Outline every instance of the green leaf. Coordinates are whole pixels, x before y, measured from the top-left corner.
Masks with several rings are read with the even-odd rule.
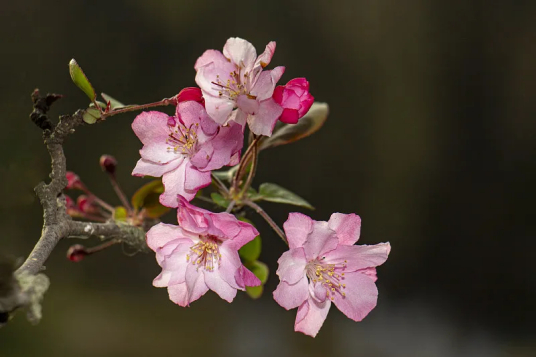
[[[114,220],[121,221],[125,221],[128,216],[128,213],[125,207],[121,206],[117,206],[119,207],[115,207],[115,209],[113,215]]]
[[[267,265],[259,261],[255,261],[253,262],[247,262],[243,265],[247,268],[252,272],[253,272],[256,277],[260,280],[263,286],[266,282],[268,278],[269,274],[269,269]]]
[[[239,165],[235,165],[237,166],[234,166],[230,169],[226,171],[212,171],[212,175],[216,176],[219,179],[223,181],[231,182],[233,177],[235,173],[238,169]]]
[[[78,64],[75,59],[72,59],[69,64],[69,71],[73,82],[89,97],[91,101],[95,101],[96,97],[96,92],[81,68]]]
[[[248,285],[245,289],[247,294],[253,299],[257,299],[261,297],[264,289],[263,285],[259,285],[261,286],[249,287]]]
[[[159,199],[160,194],[164,193],[164,187],[161,180],[154,180],[144,185],[138,189],[132,197],[131,202],[135,210],[138,210],[142,208],[145,209],[147,216],[153,218],[157,218],[168,212],[171,209],[160,204]]]
[[[211,194],[211,198],[215,204],[221,207],[226,208],[227,208],[230,203],[230,201],[222,196],[221,194],[214,192],[212,193]]]
[[[263,200],[272,202],[289,204],[304,207],[309,209],[314,210],[314,207],[304,199],[292,192],[278,185],[271,183],[262,183],[259,188],[259,192],[256,200]]]
[[[99,110],[94,108],[90,108],[86,109],[84,114],[83,115],[83,120],[88,124],[94,124],[100,117],[101,119],[101,114]]]
[[[243,261],[248,262],[255,262],[259,257],[261,252],[262,246],[262,241],[260,235],[254,238],[254,239],[243,246],[239,250],[239,254]]]
[[[307,114],[299,120],[297,124],[287,124],[280,122],[275,127],[271,137],[263,137],[260,141],[259,148],[262,150],[269,148],[291,143],[308,136],[320,129],[326,120],[329,112],[329,108],[327,103],[314,102],[312,106]]]
[[[101,93],[102,98],[107,102],[110,102],[110,107],[112,110],[126,107],[126,105],[125,105],[114,98],[104,93]]]

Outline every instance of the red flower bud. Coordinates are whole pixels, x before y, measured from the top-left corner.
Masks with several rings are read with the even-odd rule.
[[[80,245],[81,244],[77,244],[70,247],[67,252],[67,258],[72,261],[75,262],[79,262],[89,254],[84,246]]]
[[[183,89],[179,92],[179,93],[176,98],[177,98],[178,103],[186,101],[195,101],[203,105],[204,107],[205,102],[200,88],[194,87],[188,87]]]
[[[66,176],[68,183],[66,187],[66,189],[76,189],[80,190],[85,191],[87,190],[85,186],[81,180],[78,175],[73,172],[67,170],[66,175]]]
[[[304,78],[296,78],[291,80],[284,86],[279,86],[275,88],[273,96],[274,101],[283,107],[283,112],[280,117],[279,120],[285,123],[294,124],[308,112],[314,101],[314,97],[309,92],[309,82]]]
[[[102,155],[99,162],[101,167],[103,171],[107,172],[109,174],[114,175],[115,173],[116,168],[117,164],[117,161],[113,156],[109,155]]]

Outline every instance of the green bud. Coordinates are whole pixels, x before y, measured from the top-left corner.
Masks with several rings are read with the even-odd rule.
[[[96,93],[88,79],[74,58],[69,63],[69,69],[70,75],[74,83],[89,97],[91,101],[95,101],[96,97]]]

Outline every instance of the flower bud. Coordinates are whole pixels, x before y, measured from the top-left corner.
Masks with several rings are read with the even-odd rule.
[[[203,107],[205,102],[202,94],[201,89],[196,87],[189,87],[182,89],[179,93],[176,98],[177,98],[178,103],[186,101],[195,101],[203,105]]]
[[[309,82],[304,78],[296,78],[291,80],[284,86],[277,86],[274,91],[273,96],[274,101],[283,107],[283,112],[279,118],[280,121],[290,124],[296,124],[300,118],[301,118],[308,112],[314,101],[314,97],[309,92]]]
[[[94,205],[93,200],[92,198],[85,195],[80,195],[77,199],[77,206],[79,211],[85,214],[98,214],[99,212],[98,208]]]
[[[117,165],[117,161],[113,156],[109,155],[102,155],[99,162],[102,169],[104,171],[111,175],[115,174],[116,167]]]
[[[81,180],[78,175],[70,171],[66,171],[66,177],[68,182],[66,188],[67,189],[76,189],[80,190],[85,191],[87,190],[85,186]]]
[[[67,258],[71,261],[75,262],[79,262],[83,259],[89,254],[84,246],[79,244],[77,244],[70,247],[67,252]]]

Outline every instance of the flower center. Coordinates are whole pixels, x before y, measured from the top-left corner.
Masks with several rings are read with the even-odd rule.
[[[166,144],[171,145],[168,147],[168,151],[172,151],[176,153],[179,153],[185,156],[192,156],[196,153],[198,137],[196,131],[199,125],[198,123],[190,125],[188,128],[183,125],[172,118],[168,121],[168,125],[170,129],[170,132],[166,140]]]
[[[193,245],[190,249],[190,253],[186,255],[186,261],[189,262],[191,261],[193,265],[197,265],[197,271],[201,266],[207,271],[214,271],[215,268],[220,266],[221,259],[222,255],[219,252],[218,239],[215,237],[210,236],[206,237],[200,237],[201,239],[197,244]]]
[[[339,265],[331,264],[324,264],[321,260],[317,259],[307,263],[306,268],[306,274],[310,281],[316,286],[316,284],[321,284],[326,290],[326,298],[334,301],[334,295],[339,294],[343,297],[347,296],[343,290],[346,288],[346,284],[342,283],[344,279],[346,264]],[[343,263],[347,263],[346,259]]]
[[[241,95],[247,95],[251,99],[255,99],[255,96],[249,95],[249,74],[247,71],[243,76],[247,83],[242,83],[239,69],[237,73],[236,69],[235,71],[229,73],[230,77],[227,81],[222,81],[219,75],[216,76],[216,81],[210,82],[217,87],[219,97],[226,97],[232,100],[236,101],[237,97]]]

